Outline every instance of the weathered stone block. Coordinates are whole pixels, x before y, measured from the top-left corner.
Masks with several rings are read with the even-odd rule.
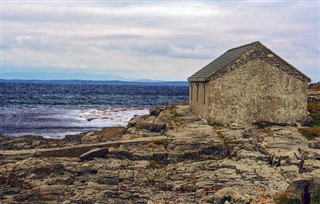
[[[93,149],[83,154],[79,157],[80,159],[80,161],[91,160],[95,158],[103,157],[108,153],[108,149],[106,148],[96,148],[98,149]]]

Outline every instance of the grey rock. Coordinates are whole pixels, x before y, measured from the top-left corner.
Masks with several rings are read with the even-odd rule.
[[[84,134],[77,134],[75,135],[66,135],[64,139],[64,140],[69,141],[77,141],[77,142],[81,141]]]
[[[166,107],[164,106],[159,106],[161,107],[151,108],[149,111],[151,116],[158,116],[162,111],[166,110]]]
[[[95,158],[98,158],[103,157],[108,153],[108,149],[106,148],[96,148],[98,149],[93,149],[83,154],[79,157],[80,159],[80,161],[91,160]]]
[[[128,127],[132,127],[136,126],[137,123],[142,121],[146,119],[148,116],[134,116],[128,123]]]
[[[166,129],[166,124],[164,122],[156,120],[156,118],[155,116],[151,116],[142,121],[137,122],[135,126],[140,129],[149,130],[147,131],[155,132],[159,132]]]
[[[97,134],[93,132],[91,141],[97,140],[96,144],[81,144],[83,141],[52,140],[29,138],[12,138],[0,137],[0,167],[0,203],[167,203],[250,203],[254,202],[270,204],[274,202],[276,195],[282,195],[299,200],[306,180],[310,181],[310,195],[315,197],[320,181],[320,150],[311,148],[309,144],[315,141],[309,141],[300,134],[297,127],[287,127],[273,126],[260,129],[254,126],[248,126],[232,129],[227,126],[209,126],[190,111],[189,106],[175,106],[163,110],[156,116],[135,117],[133,125],[119,141],[111,141],[100,143],[103,134],[110,139],[107,135],[123,131],[119,129],[106,129]],[[150,125],[157,123],[169,124],[166,129],[158,133],[143,129],[136,124],[150,121]],[[41,141],[42,149],[12,149],[13,144],[23,143],[27,146],[37,141]],[[299,175],[298,163],[305,158],[303,167],[307,171]],[[254,135],[244,139],[243,134],[251,134],[250,127]],[[81,163],[78,158],[81,154],[86,156]]]
[[[313,142],[309,142],[308,146],[310,147],[308,148],[316,149],[320,149],[320,141],[311,141]]]

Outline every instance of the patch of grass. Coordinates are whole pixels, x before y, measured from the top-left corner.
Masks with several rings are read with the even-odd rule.
[[[320,126],[314,126],[312,127],[305,128],[301,128],[300,127],[299,132],[303,135],[309,140],[315,139],[315,138],[320,136]]]
[[[306,126],[320,126],[320,102],[308,102],[307,109],[309,111],[310,115],[309,115],[312,119],[313,120],[304,124]]]
[[[309,115],[313,120],[302,125],[311,127],[314,126],[320,126],[320,114],[316,113],[310,113],[310,115]]]
[[[320,110],[320,102],[308,102],[307,107],[308,111],[311,112],[318,112],[319,114]]]
[[[306,128],[301,128],[300,127],[299,132],[309,140],[311,140],[315,138],[320,136],[320,102],[308,102],[307,109],[309,111],[310,115],[309,115],[312,119],[312,121],[310,121],[304,124],[304,126],[309,126]]]

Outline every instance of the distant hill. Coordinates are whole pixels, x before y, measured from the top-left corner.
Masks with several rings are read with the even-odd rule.
[[[140,80],[135,80],[135,82],[167,82],[163,80],[158,80],[144,79],[138,79]]]
[[[101,75],[88,73],[84,73],[80,72],[75,73],[67,72],[69,73],[56,72],[52,73],[42,72],[12,72],[8,73],[3,73],[1,78],[5,81],[7,80],[13,82],[13,81],[20,82],[24,81],[25,82],[31,81],[34,82],[38,81],[41,82],[55,83],[59,80],[59,83],[94,83],[98,82],[117,83],[150,83],[162,85],[188,85],[188,81],[168,81],[160,80],[142,79],[136,80],[115,75]]]
[[[115,75],[101,74],[96,74],[81,72],[55,72],[51,73],[47,72],[11,72],[7,73],[3,73],[2,75],[2,79],[10,79],[31,80],[103,80],[124,81],[133,81],[130,79],[126,78]]]

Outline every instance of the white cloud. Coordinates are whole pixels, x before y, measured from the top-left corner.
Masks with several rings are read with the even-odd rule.
[[[193,73],[232,47],[258,40],[263,43],[289,62],[300,69],[315,80],[319,82],[319,53],[319,27],[320,21],[319,8],[320,2],[215,2],[138,2],[134,3],[114,2],[58,2],[14,3],[6,1],[3,5],[3,45],[3,65],[9,67],[16,66],[50,69],[80,70],[96,73],[107,73],[121,75],[127,77],[179,80],[185,80]]]

